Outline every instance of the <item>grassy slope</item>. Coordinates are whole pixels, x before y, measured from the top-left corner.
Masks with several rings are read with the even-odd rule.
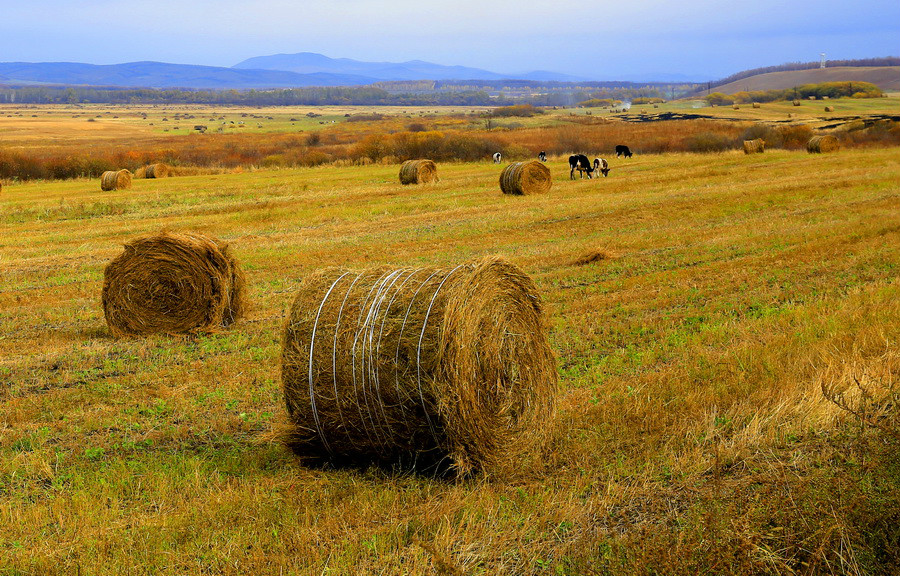
[[[799,85],[843,81],[863,81],[872,83],[880,87],[884,91],[895,91],[900,90],[900,67],[894,66],[882,67],[833,67],[822,69],[817,69],[776,72],[761,74],[720,86],[716,87],[714,91],[731,94],[741,91],[779,89],[792,88]]]
[[[815,156],[799,153],[637,156],[629,161],[614,160],[610,178],[572,183],[558,162],[552,192],[542,197],[506,198],[497,191],[498,166],[485,163],[440,166],[441,183],[413,189],[396,184],[397,167],[323,168],[136,181],[131,191],[100,193],[95,180],[5,185],[0,200],[0,333],[0,394],[0,574],[218,573],[481,573],[485,574],[724,573],[863,571],[900,564],[895,549],[900,512],[896,442],[856,427],[820,395],[820,383],[866,373],[882,383],[900,373],[896,345],[900,332],[900,226],[900,168],[894,148]],[[449,482],[378,470],[307,470],[264,436],[283,411],[277,378],[280,324],[297,278],[323,264],[449,263],[498,251],[532,273],[548,303],[564,389],[553,447],[534,464],[506,477]],[[136,234],[165,227],[206,231],[231,241],[250,278],[253,308],[248,319],[220,334],[197,338],[110,339],[98,304],[103,266]],[[613,257],[582,267],[572,261],[591,249]]]

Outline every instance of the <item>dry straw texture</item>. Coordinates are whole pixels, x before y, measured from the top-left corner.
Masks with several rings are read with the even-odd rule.
[[[157,163],[146,166],[144,174],[145,178],[164,178],[169,176],[171,172],[171,168],[167,164],[161,163]]]
[[[126,169],[115,171],[105,171],[101,176],[101,188],[103,191],[107,191],[127,189],[131,188],[132,182],[132,175],[130,171]]]
[[[197,233],[179,233],[163,232],[139,237],[125,244],[125,251],[106,266],[102,294],[102,304],[107,324],[115,336],[133,335],[211,332],[230,325],[242,315],[245,309],[245,277],[225,242]]]
[[[513,163],[504,168],[500,176],[500,186],[503,194],[524,195],[545,193],[551,189],[552,181],[550,170],[540,161],[532,160],[532,161]]]
[[[373,268],[356,271],[325,269],[303,279],[285,327],[282,351],[282,378],[289,423],[284,440],[299,456],[353,465],[372,462],[463,473],[505,469],[539,447],[546,435],[555,405],[557,378],[540,299],[533,281],[516,266],[495,256],[450,268]]]
[[[763,153],[765,148],[765,143],[763,139],[758,138],[753,140],[743,140],[743,149],[746,154]]]
[[[399,176],[400,182],[405,185],[410,184],[421,184],[434,182],[438,180],[436,165],[433,161],[425,159],[409,160],[401,165]]]
[[[824,112],[833,112],[834,110],[834,108],[830,106],[826,106],[824,110],[826,111]]]
[[[761,107],[760,103],[756,102],[753,102],[752,104],[752,108],[757,109]]]
[[[808,142],[806,150],[810,153],[830,153],[838,150],[840,146],[836,137],[832,135],[821,135],[817,136],[813,136]]]

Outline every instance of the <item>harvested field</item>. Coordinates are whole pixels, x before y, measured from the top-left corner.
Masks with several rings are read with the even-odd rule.
[[[442,163],[440,183],[399,188],[396,163],[361,166],[268,169],[142,181],[131,190],[100,191],[94,178],[4,183],[0,209],[0,570],[13,574],[393,574],[501,574],[505,575],[588,574],[889,574],[898,570],[898,395],[900,327],[900,171],[896,148],[846,148],[836,157],[775,148],[751,157],[736,149],[714,154],[638,154],[628,160],[610,158],[615,178],[569,181],[565,156],[550,157],[554,193],[512,198],[497,191],[499,167],[486,161]],[[280,382],[281,338],[291,302],[305,279],[330,266],[351,270],[452,267],[497,253],[523,270],[541,295],[559,386],[556,417],[547,421],[549,440],[525,454],[514,470],[450,480],[400,466],[307,466],[277,440],[285,403]],[[100,302],[104,268],[128,239],[164,228],[201,232],[231,244],[249,278],[247,316],[225,331],[193,335],[112,338]]]

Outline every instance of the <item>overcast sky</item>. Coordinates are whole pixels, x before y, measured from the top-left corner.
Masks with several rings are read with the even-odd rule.
[[[635,75],[665,73],[715,79],[747,68],[818,59],[821,52],[834,59],[900,55],[900,1],[896,0],[777,0],[710,1],[636,0],[628,2],[572,2],[565,11],[553,0],[514,2],[506,0],[460,0],[452,1],[372,0],[297,1],[279,0],[120,0],[75,2],[70,0],[0,0],[0,61],[52,62],[66,61],[108,64],[145,60],[229,67],[247,58],[278,53],[315,52],[331,57],[394,62],[418,59],[449,65],[459,64],[505,73],[547,70],[609,80]]]

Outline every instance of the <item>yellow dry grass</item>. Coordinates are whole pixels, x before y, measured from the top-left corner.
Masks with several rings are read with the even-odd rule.
[[[900,373],[895,343],[900,339],[900,172],[895,149],[844,150],[840,164],[827,156],[777,150],[765,154],[643,155],[613,164],[615,177],[570,182],[564,159],[555,159],[553,194],[514,197],[498,194],[496,167],[487,163],[442,165],[441,181],[429,187],[402,188],[395,166],[301,169],[135,181],[130,191],[99,192],[90,180],[5,185],[0,200],[0,540],[0,567],[10,574],[282,574],[474,573],[479,574],[822,573],[844,562],[844,573],[873,573],[890,566],[898,505],[895,449],[888,433],[863,425],[822,396],[822,386],[851,390],[857,377],[879,402]],[[498,252],[530,274],[545,299],[561,388],[558,421],[546,423],[553,440],[512,474],[451,481],[378,469],[303,468],[282,446],[266,440],[284,410],[278,379],[279,335],[299,279],[324,266],[440,266]],[[99,298],[104,266],[131,236],[162,229],[201,231],[228,241],[247,272],[251,312],[234,330],[208,336],[113,339],[104,324]],[[880,423],[887,427],[894,415],[883,401]],[[577,260],[599,249],[617,257]]]

